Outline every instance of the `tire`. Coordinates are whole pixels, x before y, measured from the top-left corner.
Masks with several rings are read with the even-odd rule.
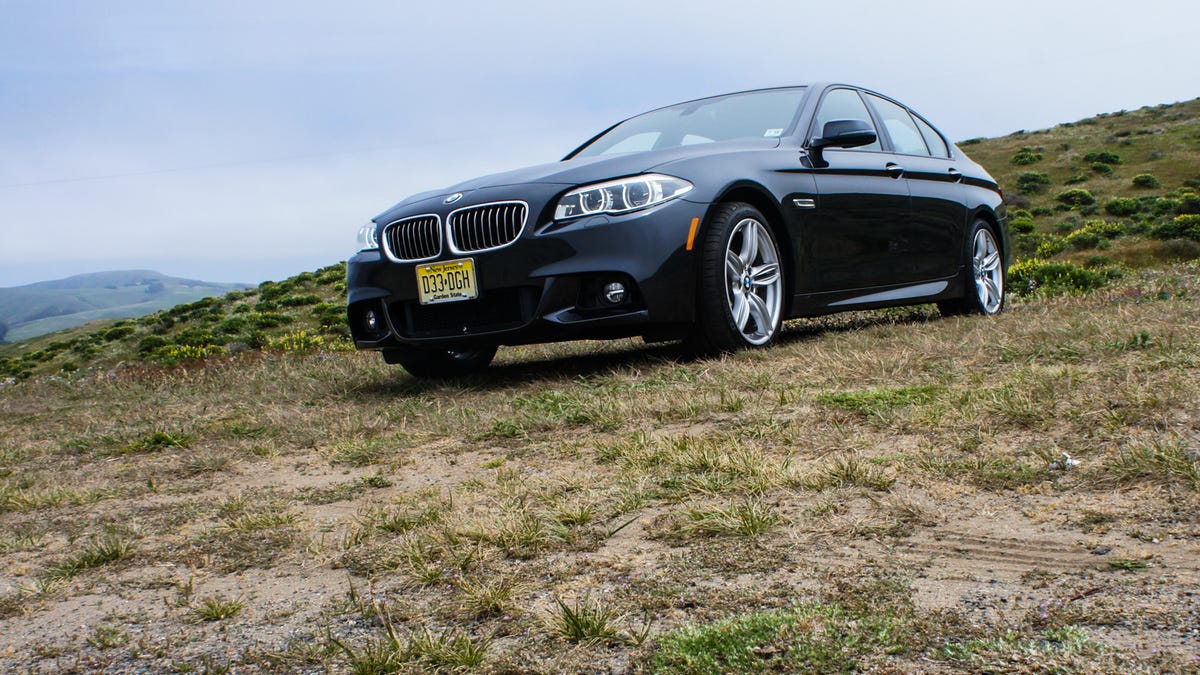
[[[697,320],[685,345],[688,351],[699,356],[709,356],[750,348],[765,347],[774,341],[782,324],[786,280],[777,242],[767,219],[754,207],[745,203],[734,202],[719,206],[711,218],[704,240],[698,281]]]
[[[986,221],[978,220],[973,223],[967,239],[968,247],[965,252],[964,264],[965,276],[964,297],[938,302],[939,311],[945,316],[968,315],[995,315],[1003,310],[1005,295],[1005,273],[1002,253],[999,248],[994,228]]]
[[[457,351],[408,347],[384,351],[383,356],[387,363],[400,365],[413,376],[422,379],[440,379],[464,376],[475,373],[487,367],[493,359],[497,350],[495,344],[474,349]]]

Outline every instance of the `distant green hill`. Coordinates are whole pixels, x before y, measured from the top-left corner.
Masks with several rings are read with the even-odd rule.
[[[346,320],[345,265],[340,263],[312,272],[305,272],[280,282],[267,281],[256,287],[222,292],[229,286],[196,282],[198,290],[208,288],[208,296],[147,313],[140,317],[101,321],[0,346],[0,381],[12,376],[21,379],[36,374],[66,373],[98,367],[111,367],[120,363],[141,362],[170,366],[181,361],[195,361],[233,353],[258,350],[302,351],[351,348]],[[103,291],[115,279],[90,276],[84,283],[100,283]],[[165,296],[172,292],[164,280],[164,290],[150,295]],[[144,273],[127,273],[135,282]],[[162,281],[161,275],[140,280]],[[140,292],[146,293],[149,285],[142,285]],[[133,284],[135,295],[140,286]]]
[[[1006,195],[1018,258],[1030,258],[1052,262],[1071,262],[1094,267],[1114,264],[1141,267],[1200,257],[1200,98],[1184,102],[1143,107],[1137,110],[1108,113],[1035,131],[1020,131],[1000,138],[963,140],[958,145],[999,181]]]
[[[138,317],[201,298],[217,296],[246,285],[215,283],[172,277],[146,269],[85,274],[17,287],[0,288],[0,323],[7,327],[0,340],[14,342],[104,319]]]

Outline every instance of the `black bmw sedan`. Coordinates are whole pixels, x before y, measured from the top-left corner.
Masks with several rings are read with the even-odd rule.
[[[499,345],[641,336],[648,341],[682,340],[696,354],[712,354],[771,344],[784,319],[850,310],[935,302],[944,314],[995,314],[1003,308],[1009,249],[1001,191],[994,179],[916,112],[881,94],[845,84],[817,84],[741,92],[686,102],[639,115],[608,128],[557,162],[480,178],[405,199],[359,230],[359,250],[348,262],[348,315],[354,342],[423,378],[466,374],[489,365]]]

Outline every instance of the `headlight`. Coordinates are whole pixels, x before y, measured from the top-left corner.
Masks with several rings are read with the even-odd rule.
[[[375,249],[379,247],[377,235],[377,225],[373,222],[360,228],[357,235],[357,240],[358,250],[366,250]]]
[[[681,196],[693,188],[692,184],[679,178],[658,174],[645,174],[581,187],[566,194],[557,205],[554,219],[561,220],[603,213],[620,214],[656,205]]]

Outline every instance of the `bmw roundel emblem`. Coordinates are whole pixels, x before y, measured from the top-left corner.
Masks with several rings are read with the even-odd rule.
[[[452,204],[460,200],[464,196],[460,191],[459,193],[455,193],[449,196],[444,200],[444,204]]]

